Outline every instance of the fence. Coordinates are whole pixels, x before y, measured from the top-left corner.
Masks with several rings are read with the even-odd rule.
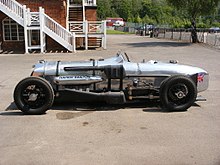
[[[191,29],[175,29],[161,28],[157,28],[159,29],[154,29],[154,37],[159,38],[169,39],[174,40],[179,40],[189,42],[191,42]],[[197,32],[199,42],[205,43],[209,45],[213,46],[217,48],[220,48],[220,34],[219,30],[218,32],[209,31],[208,29],[198,29]]]
[[[153,31],[153,36],[157,38],[169,39],[174,40],[179,40],[187,42],[191,42],[191,30],[193,29],[185,29],[177,28],[179,29],[169,28],[154,28]],[[199,42],[201,42],[215,47],[220,49],[220,31],[215,31],[208,29],[197,29],[197,33]],[[129,23],[127,22],[124,27],[115,27],[115,29],[121,31],[134,33],[138,35],[145,35],[145,33],[147,32],[147,28],[146,30],[140,29],[140,27],[144,27],[146,25],[135,23]],[[167,27],[169,26],[164,26]],[[149,34],[151,33],[146,33]]]

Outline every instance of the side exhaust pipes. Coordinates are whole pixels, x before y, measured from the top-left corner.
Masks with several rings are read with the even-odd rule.
[[[104,101],[109,104],[124,104],[126,101],[125,97],[124,92],[112,92],[98,93],[82,91],[71,89],[65,89],[62,91],[69,92],[74,96],[74,98],[81,100],[85,99],[87,100],[94,101],[98,102],[96,101]]]

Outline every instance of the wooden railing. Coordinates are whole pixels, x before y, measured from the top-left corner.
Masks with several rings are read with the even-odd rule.
[[[88,22],[88,33],[96,33],[101,34],[99,33],[104,33],[105,27],[104,29],[105,23],[104,21],[90,21],[92,22]]]
[[[83,6],[81,5],[90,6],[96,6],[96,0],[70,0],[69,2],[71,6]]]
[[[45,11],[42,11],[41,14],[44,18],[42,18],[44,23],[45,32],[47,32],[47,34],[50,30],[52,36],[51,37],[55,38],[60,37],[63,41],[68,43],[68,44],[72,46],[72,49],[74,52],[75,48],[75,34],[70,32],[59,24],[54,20],[48,16],[48,15],[43,12]],[[61,44],[67,47],[69,46],[64,44],[66,43]],[[57,42],[62,42],[61,40],[57,40]]]
[[[86,29],[84,25],[85,23],[81,21],[70,21],[69,24],[69,30],[70,32],[81,33],[85,33],[86,31]]]
[[[30,12],[30,10],[28,7],[27,12],[27,25],[30,26],[40,26],[40,13],[38,12]]]
[[[16,14],[18,16],[22,18],[23,18],[23,6],[16,1],[14,0],[0,0],[0,5],[2,5],[6,7],[12,12]]]
[[[84,5],[87,6],[96,6],[96,0],[84,0]]]
[[[83,21],[85,22],[79,21],[73,21],[69,22],[69,30],[70,32],[81,33],[86,33],[101,34],[105,33],[105,21]]]

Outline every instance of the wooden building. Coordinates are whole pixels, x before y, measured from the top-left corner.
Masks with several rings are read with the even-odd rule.
[[[101,47],[106,48],[106,25],[105,21],[97,21],[97,9],[96,0],[16,0],[0,0],[0,49],[5,50],[10,50],[23,51],[26,53],[36,50],[38,50],[43,53],[52,50],[67,50],[73,52],[78,48],[82,48],[86,49],[96,47]]]

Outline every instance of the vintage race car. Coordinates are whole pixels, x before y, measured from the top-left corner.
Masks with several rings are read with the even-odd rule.
[[[188,109],[197,99],[197,93],[207,90],[209,81],[209,74],[201,68],[178,64],[178,62],[174,60],[170,60],[169,62],[162,62],[153,60],[146,62],[134,63],[130,61],[126,53],[119,53],[112,58],[104,59],[73,62],[53,61],[40,61],[35,65],[30,77],[25,78],[18,83],[14,91],[14,102],[20,110],[27,114],[41,114],[46,112],[52,105],[55,99],[63,97],[62,98],[71,99],[76,102],[92,102],[96,101],[105,102],[111,104],[123,104],[129,102],[140,100],[159,100],[163,108],[172,111],[182,111]]]

